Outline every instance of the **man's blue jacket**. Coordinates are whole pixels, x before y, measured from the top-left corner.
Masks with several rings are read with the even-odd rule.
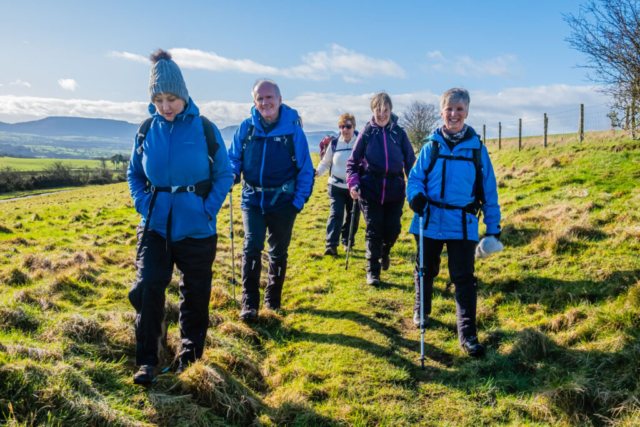
[[[245,210],[252,207],[261,209],[263,214],[292,205],[300,211],[311,194],[314,175],[313,167],[305,134],[299,124],[299,117],[297,111],[281,104],[279,121],[274,129],[266,135],[260,120],[260,114],[254,106],[251,111],[251,116],[242,122],[236,131],[229,153],[233,172],[238,178],[242,173],[243,181],[241,208]],[[271,189],[280,187],[295,180],[295,191],[278,194],[276,201],[272,203],[276,193],[272,191],[256,191],[257,188]],[[286,144],[293,144],[293,150],[288,152]]]

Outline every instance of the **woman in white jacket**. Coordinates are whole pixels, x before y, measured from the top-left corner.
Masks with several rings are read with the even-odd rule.
[[[358,228],[360,209],[358,203],[351,198],[346,181],[346,166],[356,140],[357,133],[355,129],[356,125],[355,117],[348,113],[344,113],[339,120],[340,135],[332,139],[316,171],[316,176],[321,176],[328,171],[331,175],[328,181],[328,194],[331,201],[330,214],[327,222],[325,255],[336,255],[340,240],[346,253],[350,241],[353,248],[353,240]],[[354,226],[350,237],[349,232],[352,214],[355,214]]]

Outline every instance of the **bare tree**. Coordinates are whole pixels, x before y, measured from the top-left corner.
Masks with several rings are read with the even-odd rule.
[[[419,151],[425,143],[425,139],[434,129],[440,118],[439,110],[437,106],[418,100],[413,100],[407,109],[402,112],[401,124],[405,129],[412,145],[416,151]]]
[[[581,7],[578,15],[568,14],[563,17],[572,30],[571,36],[566,39],[573,48],[587,55],[587,64],[582,66],[593,70],[594,74],[586,76],[594,82],[604,85],[603,91],[613,96],[614,102],[611,115],[612,124],[618,126],[625,122],[626,128],[630,129],[634,140],[636,136],[636,124],[640,122],[638,115],[640,111],[640,0],[590,0]]]

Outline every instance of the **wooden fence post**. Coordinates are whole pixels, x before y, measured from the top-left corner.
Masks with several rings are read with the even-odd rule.
[[[580,104],[580,108],[579,127],[579,142],[582,143],[584,139],[584,104]]]
[[[486,125],[483,124],[483,131],[482,138],[483,144],[487,145],[486,144]]]
[[[544,113],[544,128],[543,141],[543,145],[545,149],[547,148],[547,144],[548,128],[548,118],[546,113]]]
[[[521,151],[522,143],[522,120],[520,117],[519,122],[519,128],[518,145],[518,149],[519,153]]]
[[[499,151],[501,148],[501,122],[499,122],[498,133],[498,139]]]

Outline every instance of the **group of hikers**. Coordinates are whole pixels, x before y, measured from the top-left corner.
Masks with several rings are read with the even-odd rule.
[[[128,296],[135,310],[136,364],[141,368],[134,376],[134,383],[149,384],[170,368],[165,353],[167,330],[164,314],[165,294],[176,265],[180,274],[179,327],[182,341],[177,370],[178,374],[202,357],[209,320],[209,301],[217,240],[216,217],[226,197],[236,184],[241,184],[241,206],[244,230],[241,321],[257,320],[260,307],[261,258],[267,238],[269,263],[263,307],[279,312],[294,222],[312,193],[314,178],[329,172],[328,187],[331,209],[327,224],[325,255],[336,255],[340,243],[350,251],[361,211],[366,225],[366,284],[379,285],[381,272],[389,268],[391,251],[401,231],[401,218],[406,197],[415,214],[409,232],[415,235],[416,247],[414,324],[424,331],[431,311],[432,282],[439,272],[441,251],[447,246],[450,277],[455,286],[458,332],[461,348],[475,358],[485,354],[476,329],[477,281],[473,271],[479,237],[479,212],[483,212],[487,236],[500,237],[500,215],[496,181],[488,152],[473,129],[464,123],[468,115],[470,99],[467,90],[456,88],[443,93],[439,107],[445,124],[429,135],[417,159],[404,129],[398,123],[390,96],[382,91],[371,99],[372,119],[357,133],[355,116],[345,113],[339,118],[339,137],[325,140],[326,150],[315,172],[298,112],[283,103],[279,87],[272,79],[258,79],[251,91],[254,104],[250,116],[240,124],[227,152],[218,128],[202,115],[190,96],[180,70],[167,51],[159,50],[151,55],[149,118],[140,125],[128,169],[128,182],[136,211],[143,217],[137,230],[136,277]]]

